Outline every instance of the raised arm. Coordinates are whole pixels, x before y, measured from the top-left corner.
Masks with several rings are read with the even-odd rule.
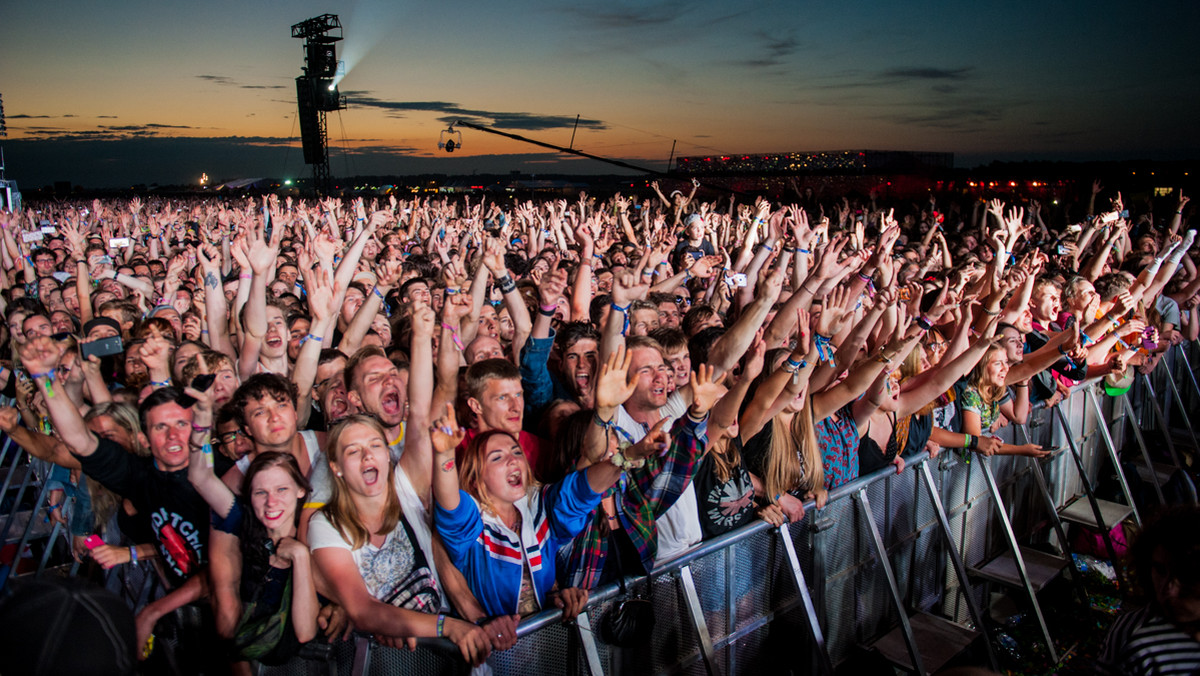
[[[256,221],[250,230],[243,253],[253,272],[249,296],[244,314],[243,335],[239,366],[240,376],[244,380],[253,375],[258,363],[263,337],[267,331],[266,308],[267,276],[277,257],[283,232],[283,228],[274,228],[269,242],[264,235],[264,226]]]
[[[57,435],[79,456],[90,456],[98,446],[98,439],[87,427],[78,409],[63,392],[56,392],[56,388],[62,388],[56,381],[56,370],[63,352],[61,345],[49,337],[41,336],[31,340],[21,347],[20,354],[22,363],[29,372],[37,387],[43,393]]]
[[[408,383],[409,416],[405,428],[405,451],[399,462],[413,487],[423,499],[427,496],[431,480],[432,449],[429,429],[432,418],[432,409],[434,365],[432,338],[435,327],[436,315],[431,308],[418,301],[412,307],[412,331],[410,349],[410,373]],[[442,343],[440,348],[454,350],[453,344]]]
[[[220,253],[210,244],[204,244],[197,252],[197,258],[201,267],[205,292],[205,309],[206,329],[209,334],[209,344],[211,348],[226,355],[233,360],[237,360],[237,353],[229,337],[228,330],[228,304],[222,289],[220,270]]]

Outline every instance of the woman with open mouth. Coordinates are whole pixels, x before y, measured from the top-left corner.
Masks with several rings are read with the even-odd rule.
[[[479,665],[492,649],[486,632],[473,624],[441,613],[444,592],[434,572],[435,561],[428,560],[403,512],[396,489],[394,470],[384,429],[373,417],[356,414],[344,419],[328,433],[327,452],[333,476],[331,499],[310,521],[309,544],[316,567],[330,586],[330,596],[345,609],[357,631],[374,634],[386,642],[424,637],[444,637],[454,641],[467,663]],[[439,557],[435,542],[433,557]]]
[[[663,419],[641,441],[618,450],[611,447],[604,460],[570,473],[554,484],[538,485],[532,478],[529,464],[517,440],[505,431],[493,430],[479,434],[468,445],[460,469],[455,467],[455,449],[466,434],[458,426],[452,405],[448,405],[444,416],[433,422],[431,433],[435,455],[433,473],[435,523],[453,563],[462,571],[473,593],[489,614],[527,616],[552,605],[563,609],[565,621],[574,619],[587,602],[587,591],[574,587],[556,592],[556,554],[592,522],[592,516],[604,495],[625,472],[653,466],[671,443]],[[624,399],[630,395],[638,382],[628,374],[632,359],[631,351],[617,350],[602,368],[597,383],[598,390],[623,390]],[[691,376],[697,395],[688,415],[701,426],[721,391],[713,381],[712,368],[702,364],[699,376]]]

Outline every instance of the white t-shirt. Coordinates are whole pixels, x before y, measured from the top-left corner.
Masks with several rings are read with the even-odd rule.
[[[403,519],[379,547],[368,543],[354,550],[323,512],[314,514],[309,527],[309,544],[311,552],[328,547],[349,551],[368,591],[375,598],[398,607],[432,613],[441,611],[446,604],[431,562],[407,535]]]
[[[319,507],[327,502],[331,492],[331,478],[329,464],[319,445],[316,432],[309,430],[303,430],[299,432],[304,442],[310,467],[308,479],[313,492],[305,499],[304,508]],[[247,454],[236,461],[235,466],[244,476],[247,471],[252,460],[251,455]]]
[[[656,565],[676,556],[702,541],[703,535],[700,523],[698,503],[693,484],[690,480],[687,487],[676,502],[656,521],[657,543]],[[685,414],[688,406],[677,389],[659,410],[659,415],[667,419],[666,430],[670,428],[678,418]],[[623,406],[617,408],[614,420],[617,426],[626,432],[635,443],[643,438],[648,430],[630,416]]]

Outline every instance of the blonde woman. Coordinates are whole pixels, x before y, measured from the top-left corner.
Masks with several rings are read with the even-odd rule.
[[[994,431],[1002,416],[1000,409],[1008,394],[1005,382],[1010,366],[1006,349],[1003,344],[990,344],[980,361],[972,371],[959,403],[965,447],[969,450],[982,450],[978,440],[987,432]],[[996,445],[986,444],[984,454],[1025,455],[1035,457],[1045,457],[1050,452],[1035,444],[1015,445],[1000,443]]]
[[[308,537],[313,559],[334,600],[345,609],[356,629],[388,638],[447,637],[456,644],[466,662],[478,665],[491,651],[488,634],[480,627],[439,613],[444,592],[410,525],[405,519],[395,488],[394,468],[383,428],[371,416],[353,415],[334,427],[327,438],[327,453],[333,477],[331,498],[311,520]]]

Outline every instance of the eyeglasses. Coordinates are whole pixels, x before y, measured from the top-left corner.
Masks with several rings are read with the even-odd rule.
[[[219,435],[217,438],[218,442],[223,445],[228,444],[232,444],[236,442],[237,438],[243,434],[243,432],[239,430],[234,431]]]
[[[675,296],[675,303],[678,305],[691,305],[691,299],[686,297],[680,296]]]

